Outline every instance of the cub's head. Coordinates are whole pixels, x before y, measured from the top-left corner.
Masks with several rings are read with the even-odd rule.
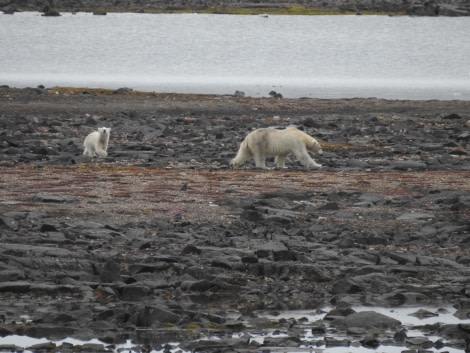
[[[100,127],[99,129],[98,127],[98,132],[103,135],[104,134],[105,134],[109,135],[111,130],[111,128],[104,127]]]
[[[323,152],[321,146],[317,140],[313,138],[311,138],[311,140],[307,148],[310,152],[317,154],[323,154]]]

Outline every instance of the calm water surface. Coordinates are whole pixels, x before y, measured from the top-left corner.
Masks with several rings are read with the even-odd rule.
[[[252,96],[266,96],[272,90],[282,93],[284,97],[375,97],[405,99],[459,99],[470,100],[470,21],[465,18],[428,17],[348,16],[250,16],[183,14],[109,14],[105,16],[95,16],[86,13],[64,14],[60,17],[44,17],[37,13],[17,13],[13,15],[0,15],[0,83],[18,87],[45,85],[116,88],[125,87],[141,90],[164,92],[232,94],[237,90]]]
[[[323,336],[313,335],[311,329],[312,325],[322,319],[325,313],[315,313],[316,310],[284,311],[275,316],[267,313],[257,312],[258,316],[274,320],[287,319],[298,319],[297,327],[304,326],[305,332],[302,340],[312,343],[307,346],[295,347],[270,348],[271,352],[305,353],[395,353],[407,350],[406,345],[400,346],[390,346],[383,344],[376,349],[370,349],[362,346],[334,347],[316,346],[316,342],[321,340]],[[470,324],[470,319],[460,320],[453,315],[456,309],[450,308],[420,307],[401,307],[393,308],[365,307],[355,307],[355,311],[374,311],[401,321],[402,325],[406,328],[408,337],[426,337],[433,342],[437,341],[440,337],[424,333],[418,328],[426,325]],[[15,336],[0,337],[0,345],[16,345],[24,348],[51,341],[44,338],[40,339],[14,335]],[[266,337],[286,337],[289,333],[275,329],[270,330],[266,329],[261,332],[255,332],[249,333],[252,340],[262,344]],[[140,351],[132,341],[117,346],[114,352],[127,352],[131,353]],[[105,344],[96,339],[86,342],[71,338],[62,340],[55,342],[58,347],[64,342],[76,345],[87,343]],[[414,315],[420,308],[436,314],[435,316],[419,318]],[[174,349],[169,350],[173,353],[191,353],[180,348],[177,342],[168,342]],[[454,353],[461,353],[461,350],[446,345],[441,352]],[[244,332],[231,332],[231,338],[239,338],[246,333]],[[218,336],[206,336],[198,339],[218,340]],[[163,353],[168,351],[152,349],[150,353]],[[327,331],[326,337],[335,337],[334,329],[332,333]],[[337,336],[337,340],[350,339],[352,337]],[[33,353],[30,349],[25,349],[23,353]],[[308,319],[305,324],[299,319]],[[432,349],[428,352],[438,352]],[[388,335],[393,336],[391,330]],[[444,344],[448,342],[443,338]]]

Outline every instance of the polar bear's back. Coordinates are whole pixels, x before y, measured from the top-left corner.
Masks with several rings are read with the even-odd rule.
[[[260,149],[267,152],[268,154],[273,155],[288,153],[297,148],[301,145],[305,146],[311,143],[312,138],[305,133],[294,127],[290,127],[281,130],[270,127],[271,128],[261,128],[254,131],[247,135],[246,139],[247,147],[251,150],[258,150]]]

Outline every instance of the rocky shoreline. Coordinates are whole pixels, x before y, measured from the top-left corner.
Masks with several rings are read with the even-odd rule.
[[[32,0],[0,0],[0,10],[7,14],[12,14],[18,11],[36,11],[43,12],[47,16],[60,16],[59,11],[66,12],[75,12],[82,11],[93,12],[98,15],[105,15],[108,11],[117,12],[201,12],[242,14],[265,13],[300,14],[371,13],[394,14],[416,16],[470,16],[470,6],[467,0],[418,0],[410,1],[340,0],[331,0],[327,1],[319,0],[300,1],[296,0],[239,1],[229,0],[221,1],[208,0],[193,2],[188,2],[183,0],[171,1],[159,1],[139,0],[121,1],[117,2],[113,0],[72,0],[40,2]]]
[[[183,350],[192,352],[305,351],[335,347],[397,347],[398,351],[440,352],[469,349],[470,273],[470,163],[468,142],[470,137],[470,101],[397,101],[374,99],[291,99],[145,93],[125,89],[117,91],[2,87],[0,91],[0,291],[1,337],[17,334],[56,341],[70,337],[86,340],[98,337],[104,344],[44,344],[27,348],[33,352],[114,351],[119,344],[131,340],[136,352]],[[325,167],[307,171],[292,157],[287,169],[255,170],[251,164],[235,171],[227,166],[245,135],[253,128],[294,124],[320,140],[325,154],[314,158]],[[108,159],[82,157],[84,136],[99,126],[112,127]],[[422,327],[409,327],[376,309],[416,308],[415,315],[424,318]],[[455,322],[426,325],[426,317],[438,317],[444,313],[454,314]],[[293,309],[311,313],[297,318],[280,315]],[[0,346],[0,350],[19,351],[20,347]],[[265,334],[263,343],[254,339]]]

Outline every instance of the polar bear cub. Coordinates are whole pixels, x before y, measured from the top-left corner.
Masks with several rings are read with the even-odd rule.
[[[111,128],[101,127],[97,131],[93,131],[85,138],[84,145],[85,148],[83,154],[87,156],[93,157],[97,154],[99,157],[104,158],[107,156],[107,150],[110,134]]]
[[[310,156],[308,152],[319,154],[323,153],[320,145],[317,140],[305,133],[294,127],[289,127],[283,130],[279,130],[274,128],[260,128],[249,133],[241,144],[236,157],[232,159],[230,164],[235,168],[239,167],[247,160],[253,157],[257,168],[266,169],[265,158],[275,156],[275,161],[280,168],[285,168],[285,160],[288,155],[293,153],[304,167],[316,167],[320,169],[321,165],[316,163]]]

